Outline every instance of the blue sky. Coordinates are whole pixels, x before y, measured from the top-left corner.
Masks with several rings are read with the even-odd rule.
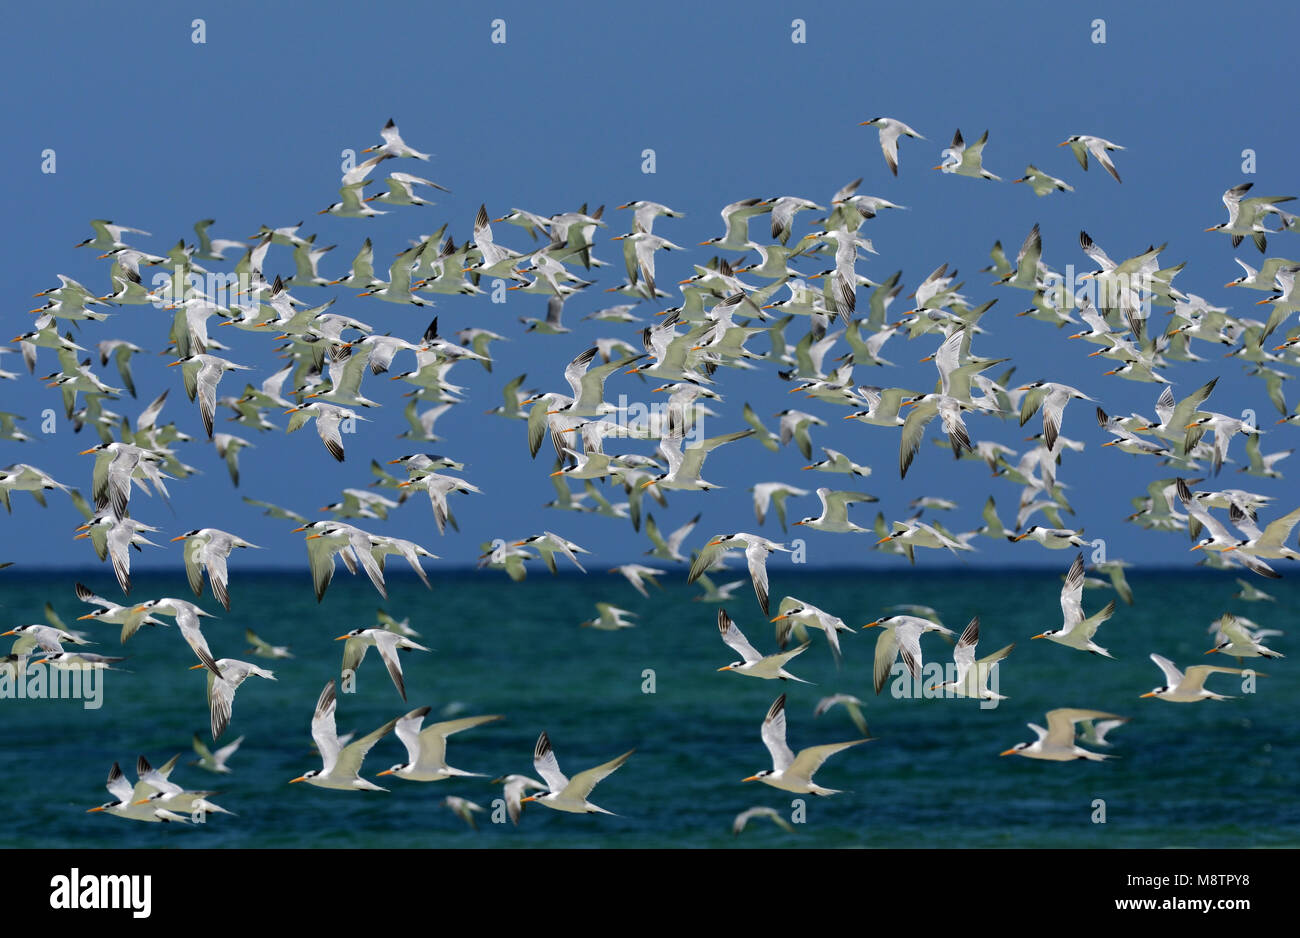
[[[1270,194],[1295,194],[1296,125],[1283,90],[1295,88],[1292,62],[1261,47],[1256,55],[1224,54],[1266,22],[1275,36],[1293,35],[1300,18],[1292,6],[1194,3],[1162,8],[1107,3],[997,6],[728,3],[636,7],[548,4],[145,4],[28,6],[10,15],[17,36],[4,61],[8,134],[0,159],[9,190],[5,321],[11,336],[28,330],[30,296],[65,274],[108,293],[107,262],[73,248],[98,216],[154,232],[137,246],[161,253],[208,216],[218,237],[246,238],[259,226],[297,223],[336,248],[321,267],[339,277],[367,234],[383,259],[445,222],[459,244],[482,201],[494,217],[516,207],[546,214],[605,204],[608,236],[628,230],[631,216],[613,207],[636,198],[665,202],[688,216],[659,222],[655,231],[685,245],[719,234],[721,205],[750,196],[802,195],[824,204],[843,183],[863,175],[861,190],[911,207],[867,222],[878,254],[857,269],[878,280],[901,268],[908,290],[943,261],[959,269],[972,301],[998,298],[975,353],[1014,359],[1017,379],[1049,378],[1088,390],[1111,412],[1151,412],[1159,387],[1102,377],[1108,366],[1049,325],[1015,318],[1027,294],[989,285],[987,249],[999,238],[1012,254],[1034,222],[1042,225],[1045,263],[1091,269],[1076,240],[1082,228],[1117,259],[1167,241],[1164,263],[1188,263],[1176,285],[1240,313],[1263,294],[1222,289],[1239,272],[1226,237],[1201,230],[1224,219],[1221,192],[1243,180]],[[577,322],[584,313],[620,300],[600,291],[621,279],[621,252],[603,244],[597,284],[566,307],[569,336],[525,336],[518,317],[544,314],[545,297],[513,294],[504,306],[473,298],[439,298],[442,334],[477,325],[505,334],[491,375],[468,363],[451,372],[469,398],[437,424],[445,442],[426,447],[459,458],[485,494],[453,503],[462,531],[440,539],[421,495],[374,529],[417,540],[453,564],[472,563],[480,541],[553,529],[598,553],[600,566],[633,559],[648,545],[624,523],[540,509],[553,495],[545,456],[528,460],[522,424],[484,417],[506,380],[526,370],[529,386],[563,390],[562,366],[598,335],[638,340],[632,327]],[[172,485],[174,510],[136,493],[131,514],[171,535],[204,525],[226,528],[270,549],[238,564],[306,565],[299,538],[239,500],[244,494],[312,514],[344,488],[369,484],[368,462],[409,453],[398,393],[370,381],[385,406],[347,440],[348,461],[334,464],[313,431],[253,435],[237,491],[208,443],[190,444],[181,455],[204,474]],[[767,368],[722,376],[723,404],[708,433],[740,429],[744,401],[766,417],[789,405],[816,412],[831,424],[813,438],[876,468],[858,487],[879,496],[887,518],[905,518],[910,498],[940,493],[961,503],[950,529],[971,530],[988,493],[1010,514],[1019,489],[927,443],[906,481],[897,479],[897,432],[842,422],[843,409],[798,399]],[[1106,538],[1110,555],[1153,564],[1190,564],[1184,538],[1123,525],[1130,499],[1166,470],[1106,448],[1087,404],[1068,408],[1063,432],[1088,444],[1059,470],[1086,534]],[[402,166],[453,189],[433,206],[360,221],[313,214],[336,199],[342,149],[372,145],[389,116],[432,162]],[[704,512],[691,545],[718,531],[756,530],[747,488],[758,480],[847,488],[846,477],[799,471],[805,461],[792,447],[774,455],[745,440],[710,456],[707,475],[727,490],[670,494],[665,527]],[[0,385],[0,409],[25,413],[36,443],[0,442],[0,464],[31,462],[84,491],[90,487],[89,433],[35,434],[43,407],[61,408],[57,394],[27,375]],[[18,562],[78,566],[95,558],[70,536],[80,516],[58,495],[44,511],[20,494],[4,523],[25,537]],[[985,167],[1010,181],[1031,162],[1077,188],[1039,200],[1024,188],[931,172],[957,126],[971,141],[988,128]],[[1179,397],[1220,374],[1212,408],[1230,414],[1252,406],[1268,430],[1278,415],[1243,367],[1197,345],[1208,361],[1170,369]],[[109,405],[132,416],[166,386],[174,389],[163,415],[198,437],[202,425],[165,359],[150,353],[135,364],[140,398]],[[80,333],[87,342],[123,336],[155,353],[164,346],[168,313],[128,306]],[[857,370],[857,382],[930,387],[934,337],[886,345],[896,369]],[[428,314],[347,293],[335,307],[382,330],[417,339]],[[889,568],[903,560],[868,552],[868,540],[809,533],[808,562]],[[1079,132],[1120,142],[1120,186],[1095,166],[1085,174],[1059,142]],[[905,120],[929,139],[903,141],[898,179],[888,174],[873,130],[857,123],[880,114]],[[981,541],[966,564],[1069,564],[1064,554]],[[277,367],[265,339],[238,334],[227,356],[268,376]],[[972,436],[1024,446],[1016,423],[977,418]],[[707,250],[660,258],[660,281],[680,280]],[[1239,477],[1227,469],[1221,482],[1284,497],[1289,485]],[[650,397],[635,377],[612,378],[609,396]],[[1268,255],[1300,256],[1300,240],[1290,233],[1272,238]],[[1296,429],[1286,425],[1265,436],[1265,452],[1294,446]],[[180,565],[176,549],[138,555],[140,568]],[[527,250],[526,234],[497,224],[497,240]],[[291,271],[289,251],[273,247],[267,271]],[[813,496],[790,504],[793,517],[818,513]],[[494,18],[506,20],[506,43],[489,42]],[[1255,150],[1258,172],[1243,176],[1241,152]],[[641,173],[643,149],[655,149],[656,174]],[[191,42],[193,18],[205,19],[206,43]],[[39,171],[45,149],[56,151],[57,173]],[[807,42],[791,43],[793,19],[805,20]],[[1105,19],[1106,43],[1092,43],[1093,20]],[[1261,257],[1247,241],[1234,253],[1253,264]],[[53,353],[42,350],[37,375],[55,368]],[[331,293],[304,288],[295,295],[321,302]],[[243,382],[228,376],[220,393],[237,393]]]

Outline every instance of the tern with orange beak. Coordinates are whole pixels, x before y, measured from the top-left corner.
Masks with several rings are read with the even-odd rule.
[[[720,609],[717,616],[718,629],[724,643],[741,655],[741,660],[718,669],[763,679],[793,680],[802,683],[811,683],[795,676],[784,669],[784,665],[807,649],[811,643],[807,641],[792,651],[764,656],[754,648],[724,610]]]
[[[834,659],[838,667],[841,660],[841,654],[838,633],[843,632],[853,633],[853,629],[845,624],[841,618],[834,616],[812,604],[788,595],[781,602],[778,608],[778,615],[772,618],[771,622],[777,624],[776,635],[780,647],[784,649],[788,644],[791,634],[797,632],[801,639],[806,638],[807,628],[821,629],[826,635]]]
[[[1069,146],[1082,168],[1086,171],[1089,167],[1089,154],[1118,182],[1123,182],[1107,152],[1126,149],[1124,147],[1099,137],[1086,135],[1073,135],[1057,146]]]
[[[1219,700],[1232,699],[1232,695],[1222,695],[1204,688],[1204,683],[1211,673],[1250,674],[1261,677],[1266,676],[1257,672],[1240,669],[1208,665],[1196,665],[1181,672],[1172,661],[1154,652],[1149,658],[1161,669],[1165,679],[1165,684],[1141,695],[1142,699],[1152,697],[1172,702],[1191,703],[1208,699]]]
[[[1062,645],[1110,658],[1115,657],[1092,641],[1097,629],[1112,616],[1115,610],[1115,601],[1111,601],[1100,611],[1087,618],[1083,615],[1082,598],[1085,577],[1083,554],[1079,552],[1068,571],[1060,594],[1060,601],[1063,617],[1063,624],[1061,628],[1034,635],[1034,639],[1044,638]]]
[[[1047,729],[1032,723],[1027,724],[1035,733],[1037,738],[1032,743],[1022,742],[1000,753],[1001,756],[1018,755],[1028,758],[1051,761],[1072,761],[1076,760],[1103,761],[1113,757],[1083,749],[1076,744],[1075,724],[1085,720],[1114,720],[1125,722],[1126,718],[1102,711],[1072,708],[1059,708],[1047,712]]]
[[[741,532],[733,534],[717,535],[694,557],[686,582],[692,583],[715,564],[723,553],[731,550],[743,548],[759,605],[765,615],[769,615],[769,592],[766,562],[767,556],[776,551],[792,553],[792,549],[756,535]]]
[[[1280,658],[1285,656],[1264,646],[1262,640],[1268,634],[1281,634],[1274,631],[1261,631],[1256,635],[1241,621],[1235,616],[1227,612],[1215,623],[1216,645],[1204,654],[1220,653],[1238,658],[1252,657]],[[1246,590],[1250,585],[1244,581],[1239,581]]]
[[[979,639],[979,617],[975,616],[961,635],[954,649],[954,662],[956,666],[956,675],[954,680],[934,685],[929,688],[930,692],[943,691],[958,696],[997,701],[1007,698],[988,687],[989,676],[997,663],[1007,657],[1015,646],[1014,642],[981,659],[975,660],[975,649]]]
[[[932,620],[916,616],[901,614],[876,620],[863,626],[863,630],[879,626],[883,630],[878,638],[874,654],[873,675],[875,690],[878,695],[889,678],[895,660],[901,653],[903,662],[913,679],[918,681],[922,672],[922,656],[919,639],[923,634],[933,631],[951,637],[954,633],[944,626]]]
[[[214,741],[219,739],[227,727],[232,716],[234,693],[248,676],[256,676],[269,680],[276,680],[273,672],[250,663],[234,659],[224,658],[215,661],[220,671],[219,675],[209,670],[207,674],[207,698],[209,706],[211,736]],[[191,666],[190,670],[196,670],[205,666],[201,664]]]
[[[74,587],[78,599],[95,607],[91,612],[77,617],[78,621],[93,619],[107,624],[122,625],[121,642],[125,643],[143,624],[167,626],[166,622],[155,618],[143,612],[136,612],[134,606],[124,606],[100,597],[79,581]]]
[[[142,776],[147,774],[152,776],[153,770],[142,756],[137,768],[138,780],[134,786],[126,778],[116,761],[111,768],[105,786],[116,800],[88,809],[87,813],[103,812],[128,819],[154,823],[159,822],[167,823],[172,822],[188,823],[189,817],[151,805],[147,808],[143,806],[148,796],[159,790]],[[156,771],[158,776],[165,780],[171,773],[179,757],[175,756]],[[148,772],[140,772],[141,763]]]
[[[577,544],[548,531],[511,543],[512,547],[530,547],[538,551],[553,576],[557,573],[556,553],[563,554],[583,573],[587,572],[577,558],[576,553],[591,553]]]
[[[175,598],[159,598],[135,606],[132,612],[173,616],[182,635],[202,664],[217,676],[221,676],[221,671],[212,656],[207,643],[200,629],[199,617],[213,617],[195,604]]]
[[[213,595],[228,612],[230,608],[228,587],[227,559],[233,548],[261,548],[231,533],[213,528],[194,529],[174,538],[170,541],[184,540],[184,560],[189,584],[197,597],[202,595],[204,570],[206,571]]]
[[[547,734],[544,730],[537,741],[534,754],[534,767],[546,784],[547,792],[522,798],[520,803],[537,802],[555,810],[571,813],[598,813],[614,815],[614,813],[596,805],[589,801],[589,796],[596,785],[623,765],[636,750],[630,750],[610,761],[579,773],[570,780],[560,769]]]
[[[345,642],[342,665],[342,672],[346,680],[349,675],[354,676],[369,647],[376,647],[396,688],[405,702],[406,696],[402,667],[397,653],[401,651],[417,650],[433,651],[397,633],[383,628],[358,628],[335,638]]]
[[[290,783],[305,782],[317,787],[338,790],[388,791],[361,777],[359,773],[366,755],[381,738],[393,730],[397,722],[397,717],[363,737],[343,746],[337,734],[335,716],[336,703],[335,682],[331,679],[325,686],[318,700],[311,724],[311,734],[323,761],[322,769],[312,770],[290,781]]]
[[[407,750],[408,760],[381,772],[378,776],[391,775],[413,781],[437,781],[453,777],[486,777],[481,773],[468,772],[449,766],[446,761],[446,743],[449,736],[483,724],[503,719],[502,715],[485,715],[435,723],[421,729],[421,725],[431,708],[425,705],[398,718],[395,733]]]
[[[785,711],[786,695],[782,694],[771,706],[761,726],[761,737],[773,760],[773,768],[763,770],[741,781],[760,781],[775,788],[799,794],[833,795],[842,791],[823,787],[812,780],[813,776],[829,757],[840,751],[870,740],[866,738],[806,748],[795,754],[786,743],[786,720]]]
[[[433,154],[419,152],[406,144],[400,135],[399,130],[394,121],[390,118],[381,130],[382,143],[365,148],[361,153],[369,153],[378,151],[389,157],[412,158],[428,161]]]
[[[794,523],[798,526],[805,526],[813,530],[832,533],[870,532],[870,528],[863,527],[849,520],[846,513],[850,504],[879,501],[877,497],[869,494],[850,491],[835,491],[826,486],[815,490],[823,508],[820,516],[810,516]]]
[[[886,162],[894,176],[898,176],[898,141],[900,136],[906,136],[916,139],[922,140],[926,139],[910,127],[901,121],[886,117],[877,117],[861,122],[858,126],[874,126],[878,128],[879,142]]]

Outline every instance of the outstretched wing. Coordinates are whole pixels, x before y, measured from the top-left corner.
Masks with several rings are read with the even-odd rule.
[[[718,628],[724,643],[740,654],[743,661],[748,662],[760,660],[762,656],[748,641],[731,619],[725,610],[720,609],[718,613]]]
[[[568,779],[559,768],[557,759],[552,749],[548,735],[544,730],[539,737],[535,746],[534,761],[535,769],[546,783],[549,791],[553,793],[558,793],[564,791],[570,783]]]
[[[786,720],[785,711],[786,695],[782,694],[772,705],[762,724],[761,731],[762,740],[772,757],[775,770],[782,773],[794,763],[794,755],[786,742]]]

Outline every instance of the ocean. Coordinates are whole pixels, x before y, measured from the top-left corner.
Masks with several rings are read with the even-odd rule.
[[[1230,574],[1129,570],[1135,605],[1120,604],[1096,638],[1116,656],[1111,661],[1029,637],[1060,625],[1059,572],[924,569],[818,572],[772,565],[772,615],[783,595],[796,595],[859,627],[901,602],[931,605],[954,632],[981,616],[980,655],[1016,642],[998,677],[1005,699],[992,709],[968,699],[906,699],[871,690],[875,630],[842,635],[843,664],[837,669],[821,632],[788,669],[814,686],[717,672],[737,657],[717,636],[716,605],[691,601],[699,592],[677,568],[644,600],[619,575],[531,573],[522,584],[490,572],[431,573],[432,591],[390,565],[389,601],[341,568],[321,605],[314,600],[304,556],[302,568],[273,573],[232,572],[229,614],[204,591],[205,633],[215,656],[241,658],[275,670],[276,682],[251,678],[239,689],[225,743],[246,736],[224,777],[188,765],[195,730],[207,741],[205,678],[175,628],[143,628],[122,650],[115,625],[71,621],[87,610],[72,594],[77,579],[109,598],[120,595],[107,569],[43,574],[0,572],[0,609],[8,626],[41,621],[44,602],[100,643],[87,650],[131,656],[104,678],[102,707],[87,710],[81,700],[0,699],[0,787],[7,793],[9,821],[0,832],[3,847],[344,848],[989,847],[1270,847],[1300,845],[1295,718],[1300,702],[1291,660],[1247,660],[1265,673],[1254,692],[1227,701],[1178,704],[1138,696],[1163,682],[1148,654],[1158,652],[1181,666],[1235,661],[1206,655],[1209,622],[1227,610],[1286,632],[1268,645],[1290,655],[1300,626],[1295,579],[1253,581],[1278,602],[1241,602]],[[339,677],[342,647],[333,637],[374,622],[378,607],[409,621],[432,651],[402,655],[409,701],[403,703],[373,649],[358,670],[355,692],[338,696],[338,731],[364,733],[417,706],[458,715],[502,714],[505,718],[450,738],[449,764],[487,776],[423,784],[384,776],[389,792],[334,792],[288,781],[321,764],[311,748],[310,720],[324,682]],[[533,773],[532,749],[541,730],[548,732],[562,768],[569,776],[635,748],[630,761],[596,787],[591,799],[619,816],[563,814],[529,803],[518,825],[494,822],[495,775]],[[758,731],[771,702],[784,690],[791,748],[851,740],[859,735],[842,707],[813,718],[820,697],[845,692],[863,699],[872,741],[832,756],[815,777],[843,794],[799,797],[743,778],[771,765]],[[183,752],[172,779],[188,788],[220,791],[212,799],[235,814],[186,825],[138,823],[86,810],[111,799],[103,784],[115,760],[132,780],[138,754],[158,765]],[[1034,736],[1025,724],[1063,706],[1101,709],[1131,718],[1110,735],[1109,762],[1053,763],[997,754]],[[774,635],[747,582],[724,607],[762,653],[775,651]],[[131,599],[192,598],[182,576],[136,574]],[[601,600],[637,613],[637,627],[610,633],[581,627]],[[761,817],[733,837],[732,818],[752,806],[769,806],[796,821],[790,834]],[[406,759],[403,746],[390,734],[365,759],[365,778]],[[294,651],[292,660],[269,661],[246,654],[245,628]],[[473,831],[441,803],[452,794],[485,807]],[[951,663],[952,646],[930,634],[921,642],[926,662]],[[1084,609],[1091,614],[1114,596],[1109,589],[1087,589]],[[1241,679],[1217,673],[1207,686],[1239,695]]]

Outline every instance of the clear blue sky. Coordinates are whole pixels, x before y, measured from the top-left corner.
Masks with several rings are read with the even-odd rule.
[[[613,207],[636,198],[663,201],[688,215],[655,228],[682,245],[718,235],[720,206],[750,196],[801,195],[823,203],[849,179],[866,177],[860,191],[907,205],[864,226],[879,252],[858,270],[878,280],[901,268],[908,290],[945,260],[959,269],[974,302],[999,297],[974,351],[1013,358],[1019,379],[1051,378],[1089,390],[1110,412],[1151,412],[1159,387],[1102,377],[1109,366],[1043,323],[1014,318],[1028,294],[989,285],[987,249],[999,238],[1012,254],[1034,222],[1041,223],[1046,263],[1092,268],[1076,243],[1081,227],[1116,258],[1168,241],[1165,263],[1188,262],[1176,285],[1239,312],[1263,294],[1221,288],[1239,274],[1227,238],[1201,230],[1224,219],[1221,192],[1243,180],[1270,194],[1295,194],[1294,62],[1266,43],[1296,34],[1300,18],[1292,4],[992,4],[722,3],[680,5],[144,3],[27,5],[11,11],[1,163],[6,186],[5,338],[29,329],[31,296],[63,273],[108,293],[107,262],[73,248],[98,216],[154,232],[137,246],[160,253],[212,216],[214,236],[245,238],[259,226],[297,223],[336,248],[321,268],[339,277],[366,235],[383,259],[445,222],[458,243],[468,237],[480,201],[494,217],[516,206],[544,214],[606,204],[607,236],[628,230],[631,215]],[[545,455],[528,461],[522,424],[483,417],[507,379],[527,370],[529,386],[563,390],[562,366],[598,335],[638,339],[634,328],[577,321],[614,298],[601,290],[622,278],[618,245],[601,245],[599,283],[567,304],[568,336],[525,336],[517,318],[544,314],[545,297],[513,294],[504,306],[473,298],[438,299],[443,335],[473,324],[505,334],[492,375],[468,363],[450,374],[470,395],[437,425],[446,442],[427,447],[467,462],[466,475],[486,492],[453,503],[463,531],[440,539],[422,495],[373,529],[417,540],[453,564],[473,562],[480,541],[553,529],[599,553],[601,566],[632,559],[647,545],[624,523],[540,509],[553,495]],[[239,500],[245,494],[312,514],[344,488],[369,484],[368,461],[409,453],[396,385],[366,384],[386,406],[347,440],[347,462],[331,461],[314,432],[252,434],[237,491],[210,445],[198,441],[180,454],[205,474],[173,485],[175,511],[136,493],[131,514],[172,534],[210,524],[274,549],[236,562],[307,566],[300,538]],[[813,438],[876,468],[859,487],[878,496],[888,518],[905,517],[910,498],[941,493],[961,503],[952,530],[976,528],[985,496],[995,494],[1007,520],[1019,489],[927,443],[905,482],[896,475],[898,432],[843,423],[843,409],[797,399],[832,424]],[[1068,409],[1063,432],[1089,445],[1059,471],[1087,534],[1106,538],[1112,556],[1163,564],[1190,564],[1185,539],[1123,525],[1130,498],[1164,470],[1106,448],[1089,405]],[[433,161],[402,166],[452,188],[433,208],[397,210],[375,221],[314,215],[337,198],[341,150],[372,145],[388,117]],[[792,447],[774,455],[747,440],[714,454],[706,468],[726,491],[670,494],[667,527],[703,511],[692,545],[714,532],[756,529],[747,488],[758,480],[846,488],[846,477],[798,471],[805,462]],[[18,494],[8,525],[10,559],[33,565],[79,565],[95,558],[70,536],[80,516],[57,494],[46,511]],[[1025,188],[931,172],[957,126],[970,141],[989,129],[985,166],[1010,181],[1031,163],[1074,184],[1076,192],[1039,199]],[[1198,343],[1208,362],[1169,370],[1179,396],[1221,374],[1212,407],[1228,414],[1253,406],[1269,430],[1277,417],[1258,383]],[[0,441],[0,464],[31,462],[88,492],[91,460],[75,453],[97,441],[61,422],[57,433],[26,444]],[[766,416],[796,401],[766,368],[722,374],[723,414],[708,431],[739,429],[745,400]],[[140,398],[108,405],[131,416],[165,387],[173,388],[164,416],[201,438],[197,408],[184,399],[177,372],[152,353],[135,363]],[[82,330],[83,344],[120,336],[158,353],[171,315],[134,305]],[[930,387],[931,337],[885,347],[898,369],[857,369],[857,382]],[[335,310],[416,339],[429,315],[343,292]],[[868,540],[809,533],[809,562],[892,566],[903,560],[867,552]],[[1095,166],[1085,174],[1058,142],[1079,132],[1119,141],[1120,186]],[[0,385],[0,409],[26,413],[29,434],[60,397],[28,375]],[[882,114],[907,121],[929,140],[903,140],[899,178],[889,175],[867,119]],[[980,541],[968,563],[1067,565],[1066,554]],[[265,339],[238,333],[227,356],[267,375],[277,367]],[[976,418],[972,436],[1024,446],[1016,423]],[[660,281],[677,281],[708,254],[660,256]],[[1224,472],[1221,482],[1284,497],[1291,487]],[[181,563],[174,546],[136,556],[140,568]],[[1286,425],[1265,436],[1265,452],[1294,446],[1298,430]],[[1268,255],[1300,256],[1300,239],[1291,233],[1272,238]],[[648,397],[635,377],[616,377],[609,394]],[[520,230],[498,224],[496,238],[521,250],[531,245]],[[273,247],[267,273],[292,271],[289,251]],[[812,496],[790,504],[793,517],[818,513]],[[506,20],[507,43],[490,43],[491,20]],[[1258,173],[1242,175],[1241,151],[1257,152]],[[205,18],[206,44],[191,42],[191,19]],[[641,173],[642,149],[656,150],[657,173]],[[57,173],[41,174],[41,152],[57,151]],[[806,44],[790,42],[794,18],[806,20]],[[42,349],[37,375],[55,369],[54,353]],[[1090,41],[1096,18],[1105,19],[1106,44]],[[1247,241],[1236,253],[1253,265],[1260,257]],[[220,393],[239,393],[240,376],[226,378]],[[321,303],[329,288],[296,292]]]

